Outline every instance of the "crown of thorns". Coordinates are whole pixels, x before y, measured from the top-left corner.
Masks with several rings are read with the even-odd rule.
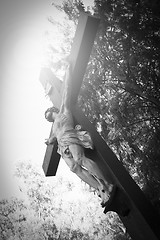
[[[52,107],[48,108],[45,112],[45,117],[46,119],[46,114],[49,112],[54,112],[58,113],[59,112],[58,108],[54,107]]]

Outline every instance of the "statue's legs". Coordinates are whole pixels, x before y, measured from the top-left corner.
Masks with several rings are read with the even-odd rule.
[[[91,186],[98,190],[100,196],[101,196],[103,204],[106,200],[107,202],[112,192],[113,186],[114,186],[111,181],[106,181],[106,180],[95,162],[90,159],[85,157],[83,148],[79,145],[75,144],[73,144],[69,146],[69,149],[72,155],[74,160],[73,159],[74,164],[72,162],[72,167],[70,167],[71,171],[75,172],[80,178]]]
[[[97,181],[95,177],[90,174],[89,173],[88,171],[76,162],[75,161],[73,158],[70,158],[64,157],[64,159],[66,163],[69,167],[71,171],[75,173],[79,178],[89,185],[97,190],[98,190],[99,186],[99,182]]]

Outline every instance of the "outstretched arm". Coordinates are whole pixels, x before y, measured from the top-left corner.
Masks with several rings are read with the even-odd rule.
[[[66,73],[64,79],[65,83],[64,81],[64,89],[62,99],[62,103],[60,109],[60,113],[64,112],[66,110],[70,110],[71,100],[71,82],[72,66],[71,64],[68,60],[67,64],[68,62],[67,70],[66,68]]]

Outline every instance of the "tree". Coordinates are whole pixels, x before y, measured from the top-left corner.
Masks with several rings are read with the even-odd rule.
[[[82,108],[89,119],[94,124],[101,135],[109,145],[136,182],[160,213],[160,164],[159,160],[160,154],[160,136],[159,132],[160,126],[160,57],[160,20],[157,1],[149,1],[117,0],[95,0],[94,15],[100,17],[101,21],[99,29],[92,52],[85,76],[79,99],[79,103]],[[61,7],[76,25],[79,12],[76,3],[82,1],[65,1]]]
[[[94,50],[90,68],[86,77],[86,83],[90,81],[89,86],[92,90],[93,97],[90,102],[90,107],[92,103],[92,113],[95,108],[94,120],[96,118],[96,124],[101,126],[101,133],[131,174],[140,186],[147,186],[154,185],[155,195],[159,198],[158,188],[160,175],[158,173],[160,168],[159,161],[159,141],[160,107],[159,75],[160,69],[159,42],[160,34],[159,30],[160,20],[149,7],[144,5],[139,1],[95,1],[95,12],[101,19],[102,24],[97,37],[97,42]],[[91,69],[93,65],[98,67],[94,72],[94,77]],[[95,105],[94,99],[98,99]],[[149,199],[153,200],[153,196]],[[89,87],[85,85],[84,88]]]
[[[159,140],[160,106],[159,78],[160,62],[159,50],[160,46],[159,41],[159,31],[160,21],[148,7],[144,7],[139,1],[95,1],[95,14],[101,18],[101,26],[97,35],[96,42],[88,68],[82,93],[81,104],[85,111],[92,121],[99,129],[101,134],[115,152],[120,160],[125,166],[141,187],[154,184],[157,197],[159,198],[159,193],[157,196],[157,184],[159,185],[159,177],[158,171],[160,167],[159,162],[159,147],[157,147]]]
[[[74,181],[68,181],[67,177],[58,176],[51,181],[44,176],[31,162],[19,162],[15,175],[21,194],[19,197],[13,197],[9,200],[2,200],[0,203],[0,218],[1,222],[0,231],[0,237],[4,240],[16,240],[20,239],[24,240],[31,239],[37,240],[60,239],[84,239],[111,239],[113,235],[116,231],[120,232],[121,226],[120,222],[117,228],[114,222],[114,228],[112,228],[113,221],[109,221],[107,215],[102,214],[102,210],[100,206],[100,198],[98,202],[96,197],[93,192],[89,192],[88,186],[82,184],[78,178]],[[110,219],[113,218],[110,212]]]

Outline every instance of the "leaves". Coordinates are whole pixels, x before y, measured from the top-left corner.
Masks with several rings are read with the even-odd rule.
[[[0,203],[0,233],[1,239],[8,239],[13,240],[24,239],[22,240],[31,239],[35,239],[39,240],[52,239],[93,239],[97,235],[98,239],[103,239],[112,236],[112,227],[108,227],[112,224],[108,222],[108,218],[105,214],[101,214],[103,210],[100,206],[100,201],[94,193],[89,191],[88,186],[82,184],[78,178],[72,181],[72,177],[67,173],[67,176],[57,176],[51,180],[43,176],[35,166],[30,162],[20,162],[17,166],[17,170],[15,175],[20,185],[25,181],[25,188],[26,190],[22,198],[17,198],[13,197],[9,200],[2,200]],[[108,226],[107,230],[104,226]]]
[[[160,212],[159,201],[160,203],[160,173],[160,168],[159,159],[160,155],[159,148],[160,110],[160,26],[160,20],[157,2],[151,3],[147,1],[119,0],[95,0],[94,15],[99,17],[101,21],[87,68],[79,98],[79,103],[89,120],[94,124],[98,131],[112,149],[136,182]],[[76,23],[78,13],[75,1],[65,1],[68,16]],[[127,239],[129,237],[121,233],[119,237]]]
[[[160,198],[160,165],[159,161],[160,153],[160,131],[160,80],[160,38],[160,20],[155,5],[147,1],[119,0],[95,0],[94,15],[100,17],[101,21],[100,25],[85,76],[79,99],[79,103],[92,123],[94,124],[101,135],[109,145],[140,187],[143,189],[146,195],[153,203],[159,212],[160,206],[159,202]],[[51,186],[43,176],[30,165],[20,164],[17,168],[16,176],[23,182],[23,193],[27,195],[28,203],[13,198],[10,202],[3,200],[0,205],[1,224],[0,233],[2,239],[66,239],[74,238],[77,239],[103,239],[111,236],[118,239],[130,239],[118,218],[111,213],[108,218],[99,211],[99,203],[94,198],[94,194],[84,188],[81,195],[77,192],[78,186],[58,177],[54,179]],[[64,10],[69,16],[65,19],[70,19],[74,22],[72,26],[66,22],[58,25],[59,32],[64,32],[65,43],[57,50],[56,46],[49,45],[49,51],[50,57],[54,54],[66,55],[69,53],[74,34],[71,34],[71,28],[76,26],[78,16],[80,11],[84,11],[84,7],[82,1],[64,1],[63,6],[57,5],[60,10]],[[51,17],[50,22],[54,27],[57,23]],[[52,56],[49,64],[54,68]],[[80,229],[75,228],[78,223]],[[83,199],[85,194],[87,200]],[[65,219],[62,224],[62,219]]]

